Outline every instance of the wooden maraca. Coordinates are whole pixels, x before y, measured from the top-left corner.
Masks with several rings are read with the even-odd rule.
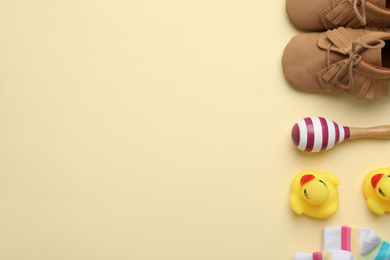
[[[342,126],[328,119],[321,117],[308,117],[300,120],[293,126],[291,134],[293,142],[298,149],[309,152],[317,152],[327,150],[331,148],[345,140],[351,139],[368,138],[374,138],[385,139],[390,138],[390,125],[362,128]]]

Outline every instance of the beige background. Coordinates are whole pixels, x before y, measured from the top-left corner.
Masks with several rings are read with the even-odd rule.
[[[366,126],[389,124],[390,98],[370,102],[359,100],[353,95],[318,95],[299,92],[289,86],[282,73],[281,58],[284,47],[292,36],[299,33],[290,23],[286,14],[284,1],[178,0],[66,0],[0,0],[0,258],[9,260],[94,259],[200,259],[246,259],[292,259],[295,251],[321,251],[321,232],[325,225],[371,226],[383,239],[390,240],[390,214],[378,217],[367,208],[361,187],[364,176],[373,169],[390,166],[390,141],[365,140],[345,142],[325,153],[310,154],[297,151],[290,139],[291,126],[300,118],[308,116],[324,116],[343,125]],[[301,171],[310,169],[334,172],[339,178],[340,209],[335,216],[324,220],[294,215],[288,203],[291,179]]]

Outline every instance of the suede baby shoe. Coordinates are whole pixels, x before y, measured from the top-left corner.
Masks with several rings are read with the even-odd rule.
[[[319,31],[327,29],[333,29],[341,26],[353,28],[359,28],[364,26],[368,26],[380,28],[385,28],[390,26],[390,9],[387,9],[386,2],[388,0],[286,0],[286,9],[291,21],[298,29]]]
[[[358,29],[340,27],[336,29],[321,33],[306,33],[293,37],[287,45],[284,51],[282,60],[283,70],[286,77],[292,86],[301,91],[316,92],[329,92],[333,93],[348,92],[359,90],[358,94],[358,98],[369,98],[367,99],[380,98],[388,94],[388,83],[390,79],[390,40],[390,29],[378,29],[374,28]]]

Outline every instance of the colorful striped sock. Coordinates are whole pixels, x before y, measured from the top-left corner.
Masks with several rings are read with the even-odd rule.
[[[390,260],[390,247],[389,243],[381,239],[372,229],[368,228],[354,228],[346,226],[337,226],[335,227],[325,227],[323,234],[323,250],[327,251],[332,250],[343,250],[350,251],[355,256],[356,260]]]
[[[338,250],[332,250],[334,251],[321,252],[307,253],[303,253],[299,252],[294,254],[294,260],[356,260],[351,252]]]

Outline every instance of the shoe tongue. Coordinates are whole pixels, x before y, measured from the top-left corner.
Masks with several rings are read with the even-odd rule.
[[[382,7],[386,7],[386,0],[371,0],[369,1],[377,5]]]
[[[381,49],[367,49],[360,53],[361,57],[362,55],[362,60],[369,63],[379,67],[382,67],[382,53]]]

